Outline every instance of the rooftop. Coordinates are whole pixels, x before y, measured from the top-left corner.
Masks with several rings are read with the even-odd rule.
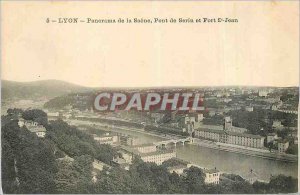
[[[207,129],[221,131],[223,130],[223,126],[219,125],[221,126],[215,125],[204,125],[204,124],[200,126],[199,129],[201,128],[202,129]]]
[[[28,127],[28,130],[31,132],[46,132],[46,130],[44,126],[40,125],[38,126],[32,126]]]
[[[203,169],[203,172],[206,173],[213,174],[211,173],[216,173],[221,172],[219,170],[215,169]]]
[[[125,159],[121,158],[117,158],[113,159],[113,161],[114,162],[118,164],[128,164]]]
[[[283,141],[283,139],[279,139],[278,142],[279,143],[288,143],[289,141],[284,139]]]
[[[246,132],[247,131],[249,131],[245,128],[244,128],[232,126],[231,128],[234,129]]]
[[[174,151],[172,150],[158,150],[158,151],[146,153],[139,153],[139,154],[141,157],[150,156],[158,155],[163,154],[174,153]]]
[[[188,166],[180,165],[174,165],[176,166],[171,166],[167,168],[169,171],[172,170],[182,169],[186,169],[187,167]]]
[[[142,147],[155,146],[153,143],[145,143],[143,144],[135,145],[134,148]]]

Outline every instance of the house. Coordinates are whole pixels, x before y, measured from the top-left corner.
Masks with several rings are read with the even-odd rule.
[[[120,138],[120,142],[122,145],[129,146],[134,146],[139,144],[140,143],[140,139],[139,141],[138,137],[131,136],[127,135],[121,135],[119,136]]]
[[[92,164],[93,167],[92,172],[92,180],[94,183],[97,182],[97,177],[98,173],[99,173],[104,169],[102,168],[106,167],[110,169],[112,167],[104,163],[103,162],[96,159],[95,158]]]
[[[110,168],[110,166],[104,163],[103,162],[96,159],[95,158],[92,164],[93,165],[93,169],[98,169],[96,170],[102,171],[105,165],[106,166],[109,168]]]
[[[61,158],[56,159],[59,161],[63,161],[68,163],[72,163],[74,160],[74,159],[66,155],[67,156],[65,156]]]
[[[37,122],[29,120],[24,120],[23,118],[19,118],[18,121],[19,128],[20,127],[26,127],[30,132],[35,133],[38,137],[43,138],[45,137],[46,133],[46,128],[43,126],[38,124]]]
[[[117,143],[118,141],[118,136],[116,135],[114,135],[108,132],[104,133],[106,134],[99,135],[93,134],[94,138],[94,140],[100,143],[101,144],[107,144],[112,145]]]
[[[143,153],[147,153],[154,152],[158,149],[156,149],[156,145],[155,145],[152,143],[145,143],[147,144],[143,144],[134,146],[134,148],[138,150],[138,152]]]
[[[245,109],[247,112],[253,112],[254,109],[253,106],[246,106]]]
[[[168,167],[167,170],[171,173],[175,173],[179,175],[182,175],[183,174],[185,169],[187,169],[187,166],[185,165],[175,165],[177,166]]]
[[[219,184],[220,178],[220,171],[216,169],[204,169],[203,172],[205,174],[205,178],[204,182],[207,184]]]
[[[217,115],[216,114],[216,110],[214,109],[209,109],[209,113],[208,113],[210,117]]]
[[[252,184],[258,180],[258,175],[251,169],[249,173],[249,175],[248,173],[245,177],[248,182]]]
[[[46,134],[46,130],[45,127],[44,127],[41,125],[37,126],[31,127],[29,129],[30,132],[35,133],[38,137],[43,138],[44,138]]]
[[[268,95],[268,91],[264,90],[259,90],[259,95],[258,93],[259,97],[267,97]]]
[[[118,149],[118,153],[121,157],[122,158],[128,163],[131,164],[133,159],[133,154],[129,152],[128,152],[125,150],[120,149],[119,151]]]
[[[203,121],[204,117],[203,114],[197,114],[196,119],[197,122],[199,122]]]
[[[276,128],[283,127],[283,126],[280,120],[274,120],[273,123],[272,127]]]
[[[163,113],[154,112],[150,114],[151,118],[154,119],[155,122],[157,122],[161,120],[164,116],[164,113]]]
[[[278,143],[278,149],[279,153],[285,153],[289,146],[289,142],[286,140],[279,140]]]
[[[139,155],[144,162],[153,162],[157,164],[157,165],[161,165],[163,162],[176,157],[176,152],[172,150],[158,150],[154,152],[144,153],[140,153]]]
[[[175,173],[179,175],[183,175],[184,174],[184,170],[190,168],[192,166],[193,166],[190,162],[177,158],[172,158],[176,163],[172,166],[167,167],[167,170],[171,173]]]
[[[126,170],[129,170],[130,166],[131,163],[127,162],[126,159],[125,159],[118,157],[116,158],[114,158],[111,162],[111,163],[113,166],[117,166],[122,168]]]
[[[276,133],[269,133],[267,136],[267,143],[270,143],[277,139],[278,139],[278,137]]]

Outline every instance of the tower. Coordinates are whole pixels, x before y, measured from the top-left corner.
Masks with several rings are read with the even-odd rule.
[[[224,118],[223,129],[224,131],[229,130],[232,128],[232,119],[230,117],[226,117]]]

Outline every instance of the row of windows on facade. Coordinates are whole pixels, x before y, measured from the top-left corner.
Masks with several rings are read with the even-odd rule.
[[[262,138],[254,138],[239,136],[231,135],[227,135],[223,136],[218,133],[207,132],[203,131],[196,131],[195,134],[196,136],[206,138],[211,139],[225,143],[241,145],[245,146],[256,147],[261,147]]]

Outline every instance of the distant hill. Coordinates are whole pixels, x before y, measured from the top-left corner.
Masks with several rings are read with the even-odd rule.
[[[69,83],[64,81],[54,80],[48,80],[28,82],[19,82],[3,80],[1,82],[1,96],[3,100],[12,99],[32,99],[45,97],[46,98],[52,98],[58,96],[64,95],[70,93],[80,92],[84,92],[93,90],[93,88],[90,88],[77,85]]]

